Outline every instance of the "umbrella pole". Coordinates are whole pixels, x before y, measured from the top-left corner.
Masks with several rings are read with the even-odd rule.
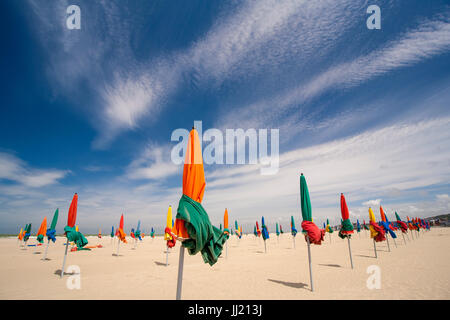
[[[329,241],[331,245],[331,234],[329,232]]]
[[[402,236],[405,244],[406,246],[406,240],[404,236],[404,234],[402,231]]]
[[[310,277],[311,291],[314,291],[313,286],[312,269],[311,260],[310,243],[308,235],[307,237],[306,235],[307,241],[308,252],[309,264]]]
[[[169,249],[170,248],[166,247],[166,266],[168,266],[168,259]]]
[[[395,238],[393,238],[394,244],[397,249],[397,246]]]
[[[225,258],[227,258],[228,254],[228,240],[226,243],[226,253]]]
[[[353,268],[352,255],[351,250],[350,239],[351,238],[347,237],[348,243],[349,253],[351,265],[352,270]]]
[[[48,241],[45,251],[44,256],[42,260],[44,260],[45,262],[47,254],[50,241],[50,239],[48,239]]]
[[[67,238],[66,241],[67,239],[66,244],[65,253],[64,257],[63,262],[61,273],[61,278],[63,277],[64,273],[64,271],[66,260],[68,249],[69,240]]]
[[[120,238],[118,238],[118,245],[117,252],[116,256],[119,256],[120,242]]]
[[[178,272],[177,289],[176,296],[176,300],[181,300],[182,281],[183,272],[184,262],[184,253],[185,249],[181,244],[180,248],[179,265]]]
[[[295,236],[293,236],[293,240],[294,250],[296,248],[295,243]]]
[[[266,247],[266,240],[264,240],[265,254],[267,252]]]
[[[373,240],[374,248],[375,258],[377,258],[376,244],[375,240]]]
[[[389,252],[391,252],[390,247],[389,241],[389,237],[386,233],[386,238]]]

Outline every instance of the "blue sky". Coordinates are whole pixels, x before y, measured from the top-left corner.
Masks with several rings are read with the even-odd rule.
[[[192,128],[194,120],[202,120],[204,128],[280,129],[280,171],[275,175],[261,176],[258,165],[205,165],[207,182],[204,205],[213,223],[219,224],[226,206],[232,222],[236,219],[244,226],[244,231],[252,231],[254,221],[264,215],[270,229],[278,221],[287,229],[291,214],[300,221],[299,192],[299,173],[304,172],[309,185],[315,222],[321,223],[328,217],[332,223],[340,222],[339,195],[345,193],[352,220],[368,218],[367,207],[382,204],[390,216],[395,210],[403,216],[427,216],[450,212],[450,8],[446,1],[209,1],[85,1],[7,0],[0,3],[2,44],[1,58],[0,175],[0,233],[13,233],[30,221],[37,228],[44,215],[50,218],[58,206],[62,214],[57,232],[62,231],[73,192],[79,193],[78,222],[82,231],[107,230],[118,223],[121,213],[125,213],[125,225],[128,230],[141,220],[144,232],[152,227],[162,230],[168,205],[176,206],[181,194],[181,167],[171,163],[170,152],[175,143],[169,139],[176,128]],[[381,7],[381,30],[368,30],[366,7],[375,3]],[[73,3],[81,8],[81,30],[68,30],[66,8]]]

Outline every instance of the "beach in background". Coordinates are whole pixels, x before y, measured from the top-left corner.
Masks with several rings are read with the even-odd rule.
[[[204,263],[200,255],[190,256],[186,251],[183,281],[182,299],[388,299],[450,299],[450,228],[433,227],[429,232],[420,231],[420,236],[404,243],[401,233],[397,232],[396,246],[390,237],[390,253],[385,241],[377,244],[378,259],[374,258],[373,242],[366,231],[353,235],[351,242],[354,270],[350,265],[347,241],[339,238],[337,232],[326,236],[321,246],[311,245],[314,291],[310,292],[307,248],[304,236],[297,234],[295,250],[291,234],[286,233],[277,238],[275,234],[270,235],[265,253],[263,240],[252,235],[245,235],[240,239],[233,235],[228,242],[228,257],[225,259],[225,250],[217,263],[212,267]],[[79,267],[81,289],[69,289],[67,285],[73,275],[59,276],[64,254],[64,238],[58,236],[56,243],[51,243],[48,252],[48,261],[41,261],[46,246],[22,248],[14,237],[0,239],[0,299],[175,299],[179,252],[179,242],[170,250],[168,267],[166,266],[165,243],[161,236],[154,238],[146,237],[134,247],[134,239],[128,238],[128,244],[120,244],[119,256],[113,256],[117,248],[117,237],[113,243],[113,250],[110,236],[100,238],[88,236],[89,245],[101,244],[104,248],[95,248],[90,251],[68,252],[66,268],[74,264]],[[380,289],[369,289],[366,282],[374,274],[367,272],[368,266],[378,266],[380,273]],[[27,244],[34,244],[36,238],[32,236]]]

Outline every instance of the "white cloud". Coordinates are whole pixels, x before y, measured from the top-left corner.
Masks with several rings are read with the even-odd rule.
[[[406,33],[397,39],[389,42],[379,50],[351,61],[334,66],[316,76],[300,82],[295,88],[269,98],[265,97],[263,101],[258,101],[239,109],[238,118],[234,111],[219,118],[225,127],[250,127],[257,128],[263,125],[267,126],[281,121],[286,115],[287,111],[294,108],[299,109],[294,113],[302,115],[302,110],[299,106],[313,99],[330,90],[344,89],[357,86],[364,82],[399,68],[410,66],[450,50],[450,25],[448,18],[444,20],[426,21],[417,28]],[[289,130],[299,126],[297,120],[294,124],[288,125]]]
[[[56,170],[52,169],[46,170],[31,168],[22,160],[10,154],[4,153],[0,153],[0,179],[3,179],[16,182],[25,186],[36,188],[45,186],[57,183],[57,181],[65,177],[70,171]]]
[[[381,199],[375,199],[373,200],[369,200],[362,203],[364,206],[371,207],[376,207],[380,205],[381,201]]]
[[[439,200],[443,200],[447,201],[450,200],[450,198],[448,194],[439,194],[435,196],[437,197],[436,198]]]
[[[182,166],[178,166],[170,161],[170,145],[162,146],[154,144],[149,144],[143,151],[139,157],[131,162],[126,171],[127,178],[136,180],[143,179],[148,179],[152,180],[163,179],[180,172]]]
[[[385,194],[394,188],[403,191],[403,197],[413,190],[433,185],[440,185],[448,183],[450,176],[449,162],[450,154],[450,117],[406,125],[396,125],[346,138],[306,148],[297,149],[280,155],[280,172],[273,176],[261,176],[257,166],[246,166],[220,169],[207,176],[207,185],[204,199],[206,208],[210,208],[215,212],[221,212],[226,206],[230,213],[239,216],[264,216],[270,218],[281,215],[287,216],[296,210],[296,215],[300,214],[299,187],[299,173],[303,171],[307,179],[313,208],[313,215],[319,218],[340,216],[339,203],[340,192],[344,193],[351,209],[357,214],[367,217],[367,207],[358,212],[359,203],[369,204],[368,199],[378,199],[372,203],[377,204],[380,195]]]

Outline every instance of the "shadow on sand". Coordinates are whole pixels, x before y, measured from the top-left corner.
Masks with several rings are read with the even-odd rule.
[[[325,266],[334,267],[338,268],[342,268],[342,266],[337,264],[320,264],[318,265]]]
[[[71,275],[80,274],[73,271],[70,273],[64,272],[64,275]],[[54,274],[60,276],[61,276],[61,269],[59,269],[55,271]]]
[[[166,264],[158,261],[154,261],[155,264],[159,266],[166,266]]]
[[[360,255],[354,255],[357,256],[367,258],[375,258],[375,256]]]
[[[308,287],[308,285],[304,283],[300,283],[288,282],[279,280],[271,279],[267,279],[267,280],[275,283],[284,285],[290,287],[296,288],[300,288],[307,289]]]

